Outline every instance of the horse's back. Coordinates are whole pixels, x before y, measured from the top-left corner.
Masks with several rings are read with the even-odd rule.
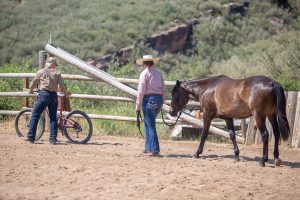
[[[274,90],[273,81],[273,80],[267,77],[263,76],[256,76],[245,79],[244,85],[245,91],[249,106],[253,113],[254,112],[258,112],[263,115],[268,116],[272,114],[276,111],[276,95]]]
[[[264,76],[255,76],[243,79],[233,79],[226,76],[219,76],[215,78],[213,85],[215,85],[215,99],[218,111],[218,115],[223,116],[237,118],[243,118],[251,116],[254,112],[258,112],[258,111],[266,113],[268,116],[268,113],[273,112],[274,106],[275,95],[274,93],[272,79]]]
[[[243,87],[242,80],[238,79],[233,79],[226,76],[218,76],[217,78],[216,76],[213,84],[214,86],[214,98],[216,106],[216,114],[218,117],[225,118],[243,118],[251,116],[251,111],[247,103],[244,99],[245,98],[241,98],[240,92]]]

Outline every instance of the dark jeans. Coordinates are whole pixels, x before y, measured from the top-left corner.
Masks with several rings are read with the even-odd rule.
[[[38,100],[33,109],[31,118],[29,131],[27,137],[29,140],[33,140],[34,141],[36,133],[36,131],[39,119],[41,114],[45,109],[47,107],[48,107],[50,122],[50,135],[49,140],[52,141],[56,141],[57,133],[57,110],[58,106],[57,93],[55,92],[51,92],[43,90],[39,92],[38,96]]]
[[[156,128],[156,122],[155,120],[157,116],[161,109],[163,102],[163,97],[158,95],[153,95],[155,96],[145,96],[143,99],[143,103],[142,105],[144,117],[144,123],[146,134],[145,149],[147,149],[154,153],[159,153],[160,151],[159,143]]]

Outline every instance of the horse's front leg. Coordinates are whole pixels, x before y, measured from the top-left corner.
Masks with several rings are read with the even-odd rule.
[[[202,154],[204,145],[205,142],[208,134],[210,125],[212,120],[212,117],[205,116],[205,115],[204,113],[203,120],[204,124],[203,128],[203,132],[201,138],[199,146],[196,152],[193,156],[195,158],[199,158],[199,154]]]
[[[239,153],[239,149],[236,141],[236,137],[234,129],[234,125],[233,120],[232,118],[224,120],[226,121],[226,123],[229,133],[230,138],[232,141],[234,149],[235,157],[235,158],[238,162],[240,160],[239,155],[240,151]]]

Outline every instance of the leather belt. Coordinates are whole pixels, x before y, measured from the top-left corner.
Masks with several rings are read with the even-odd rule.
[[[45,90],[47,89],[43,89],[39,91],[43,91],[49,93],[57,93],[55,91]]]
[[[143,95],[146,97],[149,96],[164,96],[161,94],[154,93],[151,93]]]

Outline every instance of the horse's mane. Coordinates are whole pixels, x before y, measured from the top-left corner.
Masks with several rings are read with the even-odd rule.
[[[184,81],[184,83],[189,84],[197,83],[201,81],[213,80],[214,79],[222,77],[228,77],[224,75],[217,75],[219,76],[211,75],[206,75],[208,76],[200,77],[195,79]]]

